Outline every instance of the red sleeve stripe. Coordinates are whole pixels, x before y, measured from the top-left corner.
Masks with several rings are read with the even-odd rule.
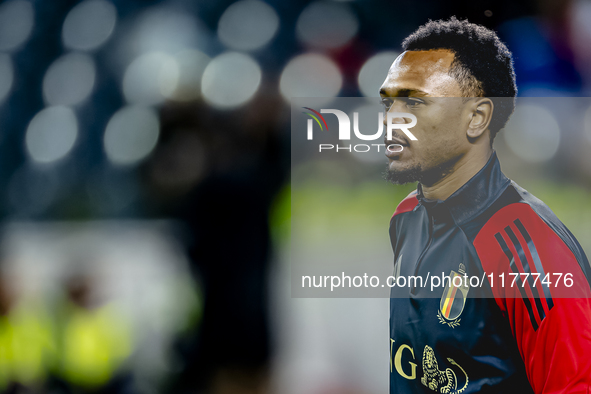
[[[535,294],[530,286],[526,286],[523,282],[523,277],[522,273],[525,273],[517,248],[509,236],[506,227],[501,233],[503,239],[506,243],[508,250],[511,254],[511,257],[509,267],[512,272],[508,273],[508,279],[507,283],[510,288],[520,288],[524,289],[525,295],[533,304],[536,297],[539,298],[539,294]],[[540,318],[537,322],[541,322]],[[516,274],[515,276],[510,274]]]
[[[536,332],[538,328],[538,324],[535,317],[529,297],[526,295],[525,290],[521,282],[521,278],[517,275],[517,280],[518,288],[521,293],[522,299],[526,307],[533,328]],[[500,232],[495,234],[495,237],[501,248],[510,262],[510,266],[513,272],[519,272],[515,266],[515,263],[513,255],[504,239],[503,238]]]
[[[514,222],[517,228],[521,234],[527,246],[533,260],[536,270],[540,274],[540,278],[544,278],[546,275],[540,258],[537,250],[533,241],[531,237],[520,220],[516,219]],[[553,305],[553,302],[550,289],[548,283],[541,280],[537,282],[539,282],[542,287],[546,300],[548,307],[548,309],[552,309]]]
[[[522,267],[522,272],[520,269],[519,273],[523,272],[526,276],[526,280],[532,293],[533,297],[540,320],[540,322],[545,318],[546,312],[542,303],[539,290],[536,286],[536,282],[535,278],[531,275],[532,271],[529,263],[521,243],[520,242],[510,226],[506,226],[505,231],[509,237],[512,242]]]

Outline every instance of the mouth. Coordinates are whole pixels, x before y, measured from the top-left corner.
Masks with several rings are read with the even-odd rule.
[[[394,137],[388,141],[385,137],[384,142],[386,147],[385,154],[388,158],[393,159],[401,155],[405,148],[409,147],[409,143],[405,140],[397,137]]]
[[[393,144],[401,145],[401,146],[405,147],[409,147],[410,145],[407,141],[402,138],[396,136],[392,136],[394,137],[390,140],[386,140],[388,139],[384,138],[384,142],[386,146]]]

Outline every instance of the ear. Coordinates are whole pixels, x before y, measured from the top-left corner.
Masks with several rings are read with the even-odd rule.
[[[467,135],[470,139],[476,139],[483,135],[488,128],[491,121],[494,108],[493,102],[488,98],[477,98],[471,104],[471,118],[466,131]]]

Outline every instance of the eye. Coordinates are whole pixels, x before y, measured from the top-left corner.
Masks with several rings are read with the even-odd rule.
[[[425,101],[419,98],[413,97],[398,97],[394,98],[388,97],[383,97],[382,100],[382,104],[386,111],[389,111],[394,102],[397,101],[403,104],[407,107],[412,109],[413,108],[417,108],[426,103]]]
[[[418,98],[412,97],[409,97],[405,98],[406,105],[411,108],[416,108],[423,104],[425,104],[424,100]]]
[[[391,107],[394,101],[392,98],[386,97],[384,98],[382,98],[382,103],[387,113]]]

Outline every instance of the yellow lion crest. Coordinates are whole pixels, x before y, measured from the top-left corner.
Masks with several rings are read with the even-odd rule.
[[[464,370],[456,363],[452,359],[448,359],[448,361],[462,370],[466,377],[466,384],[459,390],[457,390],[458,379],[455,373],[451,368],[447,368],[443,371],[439,370],[437,359],[433,350],[430,346],[425,346],[422,363],[423,371],[423,376],[421,379],[421,383],[430,389],[439,393],[446,394],[458,394],[465,390],[468,384],[468,377]]]

